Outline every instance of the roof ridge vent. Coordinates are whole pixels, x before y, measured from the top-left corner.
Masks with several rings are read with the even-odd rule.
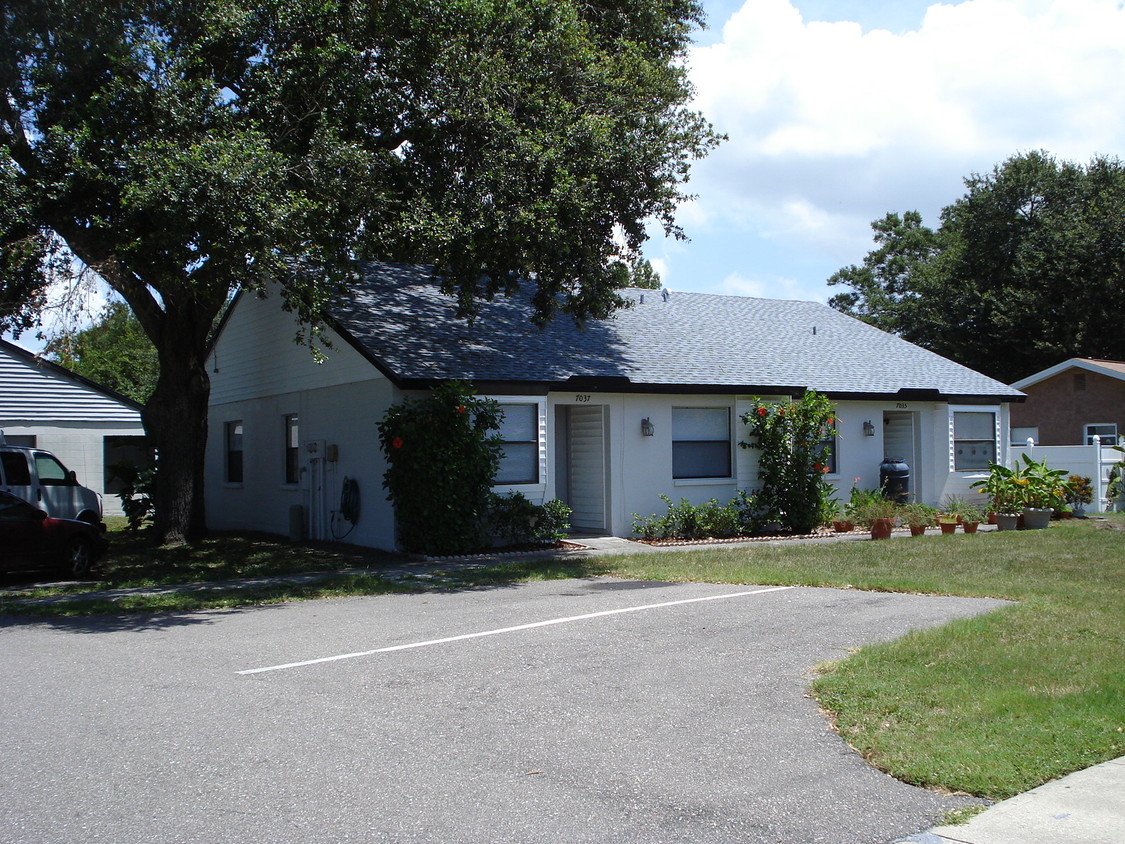
[[[668,288],[663,288],[661,292],[662,300],[665,302],[669,301],[671,294]]]

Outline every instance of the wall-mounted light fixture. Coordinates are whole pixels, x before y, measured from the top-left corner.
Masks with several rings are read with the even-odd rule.
[[[863,426],[864,436],[873,437],[875,433],[875,427],[872,421],[868,420],[863,422]]]
[[[654,436],[655,430],[653,423],[647,417],[641,420],[641,430],[642,436],[650,437]]]

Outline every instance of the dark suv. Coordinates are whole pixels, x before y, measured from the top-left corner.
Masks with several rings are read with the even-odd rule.
[[[44,567],[51,567],[68,576],[81,576],[86,574],[109,545],[102,529],[83,521],[54,518],[13,494],[0,490],[0,570],[8,571]]]

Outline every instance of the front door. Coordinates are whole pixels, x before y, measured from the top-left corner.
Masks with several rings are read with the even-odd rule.
[[[575,531],[583,533],[604,533],[607,529],[607,497],[606,422],[609,409],[600,405],[578,405],[564,407],[566,467],[565,502],[572,508],[571,525]]]
[[[916,435],[916,413],[909,411],[884,411],[883,423],[884,457],[905,461],[909,468],[909,493],[914,499],[920,489],[920,459],[917,446],[918,442]]]

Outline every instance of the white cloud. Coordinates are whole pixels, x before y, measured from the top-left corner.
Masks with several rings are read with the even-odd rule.
[[[701,197],[681,217],[689,230],[721,219],[770,238],[807,246],[850,262],[870,244],[868,223],[889,210],[919,209],[936,225],[936,212],[963,194],[962,177],[987,170],[1017,152],[1043,148],[1062,158],[1086,161],[1095,154],[1118,154],[1125,144],[1125,10],[1117,0],[978,0],[930,6],[919,28],[902,34],[862,29],[857,23],[806,22],[789,0],[749,0],[725,25],[721,42],[694,50],[690,59],[699,109],[731,140],[696,167],[692,187]]]
[[[748,278],[738,273],[733,273],[722,279],[717,292],[729,295],[746,296],[775,299],[793,299],[804,300],[817,299],[825,301],[823,297],[814,295],[800,282],[791,278],[773,277]]]

